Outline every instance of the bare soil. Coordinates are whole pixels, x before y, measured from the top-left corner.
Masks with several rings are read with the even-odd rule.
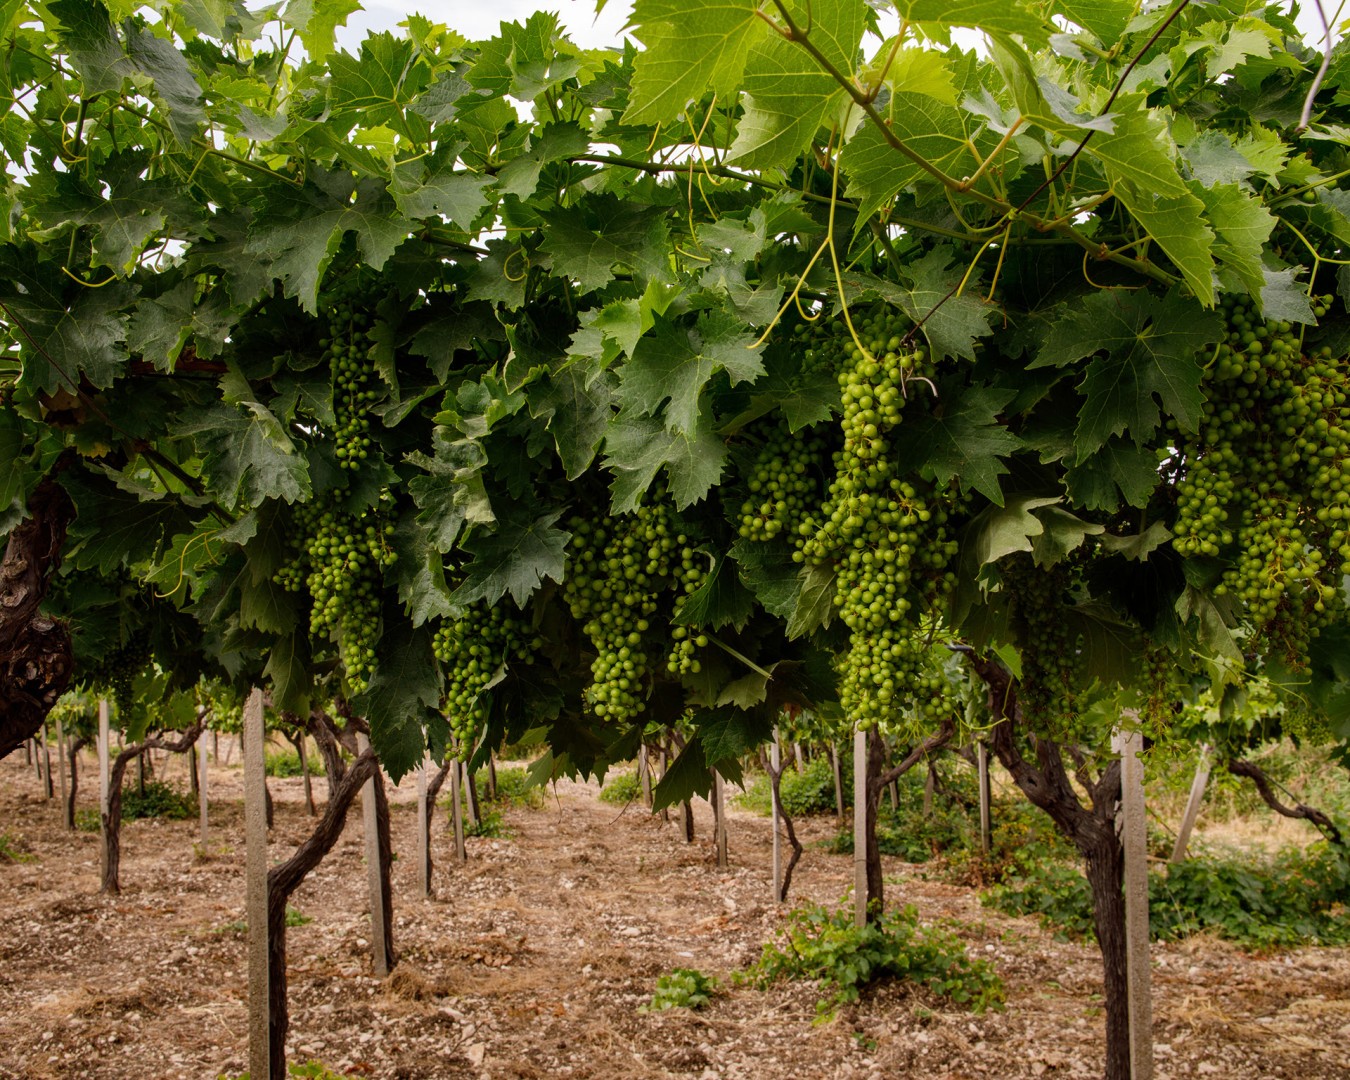
[[[819,1023],[813,986],[733,987],[732,976],[754,960],[784,916],[770,898],[770,827],[766,819],[734,810],[729,815],[731,870],[716,869],[708,806],[697,804],[697,842],[687,845],[678,826],[633,805],[624,810],[597,801],[595,786],[560,782],[543,809],[507,808],[505,839],[470,839],[468,863],[456,864],[443,815],[434,830],[435,899],[415,896],[413,784],[409,779],[393,795],[395,935],[401,963],[387,980],[371,977],[360,816],[354,812],[333,854],[294,896],[292,905],[312,921],[289,930],[291,1062],[318,1060],[346,1074],[382,1078],[697,1078],[701,1080],[916,1077],[943,1080],[1101,1075],[1100,965],[1094,948],[1057,941],[1033,920],[1008,918],[981,907],[975,891],[941,883],[919,867],[887,859],[888,902],[915,904],[925,920],[956,920],[969,949],[993,962],[1006,983],[1007,1009],[976,1016],[906,983],[886,983],[830,1020]],[[123,830],[122,896],[98,896],[98,835],[68,831],[19,752],[0,762],[0,829],[29,861],[0,862],[0,1078],[212,1079],[246,1069],[246,965],[241,788],[237,767],[212,766],[211,840],[199,846],[196,821],[128,821]],[[1350,949],[1305,949],[1253,956],[1208,938],[1154,948],[1155,1033],[1159,1080],[1350,1079]],[[799,826],[808,847],[794,882],[792,901],[839,902],[851,881],[851,861],[811,845],[833,833],[832,819]],[[641,1013],[659,974],[686,966],[716,977],[724,989],[706,1009]],[[271,781],[276,804],[273,859],[288,855],[311,828],[298,779]],[[85,766],[81,805],[95,805],[95,771]],[[168,765],[170,779],[185,784],[182,758]]]

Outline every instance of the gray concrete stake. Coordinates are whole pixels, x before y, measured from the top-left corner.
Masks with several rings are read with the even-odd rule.
[[[59,780],[59,788],[63,816],[68,798],[67,791],[67,778],[66,774],[67,764],[66,742],[64,734],[63,722],[59,714],[56,720],[58,752],[58,759],[57,763]]]
[[[98,730],[97,743],[99,778],[100,850],[100,879],[105,876],[107,868],[107,833],[109,813],[109,799],[110,769],[109,765],[110,749],[109,709],[107,699],[100,699],[98,707]]]
[[[273,1080],[270,1065],[270,1036],[268,886],[269,855],[266,816],[266,779],[263,695],[261,689],[255,687],[246,701],[243,714],[246,863],[246,917],[248,929],[249,1041],[250,1076],[255,1080]]]
[[[715,842],[717,858],[717,865],[719,869],[725,869],[729,866],[728,858],[725,796],[724,783],[720,773],[714,769],[712,773],[713,779],[713,796],[715,816]]]
[[[203,847],[207,846],[209,829],[208,766],[208,745],[204,733],[198,740],[196,749],[198,754],[199,840]]]
[[[782,867],[781,840],[780,832],[781,822],[778,799],[772,797],[772,855],[773,901],[779,904],[781,895]],[[770,750],[771,767],[775,775],[779,774],[781,754],[777,729],[774,729]],[[773,791],[776,784],[771,787],[771,796]]]
[[[452,761],[450,771],[451,793],[451,821],[455,840],[456,858],[461,862],[467,861],[462,803],[461,784],[461,764],[457,761]]]

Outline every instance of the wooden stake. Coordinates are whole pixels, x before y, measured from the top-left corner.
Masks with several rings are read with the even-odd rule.
[[[866,823],[867,819],[868,737],[865,731],[859,729],[854,732],[854,849],[855,925],[862,929],[867,923],[868,888]]]
[[[266,799],[265,739],[262,690],[255,686],[245,703],[243,721],[243,754],[245,797],[246,874],[246,917],[248,929],[249,1035],[249,1069],[252,1080],[272,1080],[270,1045],[271,1039],[269,978],[268,872],[269,868]]]
[[[728,868],[727,833],[725,815],[725,798],[724,783],[720,773],[715,768],[712,772],[713,782],[713,803],[715,818],[715,841],[718,869],[724,869]]]
[[[988,855],[992,847],[991,792],[988,751],[986,746],[981,740],[976,746],[978,776],[981,849],[983,854]]]
[[[461,787],[462,772],[460,762],[452,760],[450,771],[451,793],[451,820],[455,841],[456,858],[462,863],[467,861],[463,815]]]
[[[361,797],[362,805],[365,855],[367,866],[367,878],[371,918],[371,940],[373,971],[376,976],[382,977],[389,974],[390,966],[385,946],[388,914],[384,906],[380,862],[377,809],[375,795],[375,779],[371,778],[363,787]],[[369,740],[363,732],[356,732],[358,754],[369,748]]]
[[[793,747],[796,769],[799,774],[805,772],[805,760],[803,750],[800,743],[794,742]]]
[[[59,714],[56,720],[58,752],[57,764],[59,779],[59,787],[62,811],[64,816],[64,809],[68,800],[66,768],[67,764],[66,743],[62,719]]]
[[[1180,863],[1185,859],[1190,836],[1198,817],[1211,768],[1211,746],[1202,743],[1196,771],[1191,787],[1185,811],[1170,859],[1173,864]]]
[[[926,762],[926,775],[922,803],[922,814],[925,819],[931,818],[933,810],[933,802],[936,783],[935,766],[931,756]]]
[[[420,894],[425,898],[431,896],[431,866],[429,836],[428,775],[431,766],[430,757],[426,755],[417,773],[417,857],[418,879]]]
[[[640,745],[637,766],[643,801],[648,808],[652,805],[652,787],[647,748],[645,744]]]
[[[475,780],[466,760],[462,764],[465,793],[465,799],[467,807],[469,823],[476,829],[481,826],[481,814]]]
[[[99,781],[99,805],[101,842],[100,847],[100,880],[104,878],[107,867],[107,832],[109,817],[109,770],[110,740],[108,703],[106,699],[100,699],[98,707],[98,731],[97,742]]]
[[[781,903],[782,862],[780,829],[781,821],[778,799],[774,797],[771,785],[772,819],[772,859],[773,903]],[[780,769],[781,753],[777,728],[775,728],[770,749],[770,761],[773,772],[777,775]]]
[[[845,818],[845,804],[843,791],[841,762],[837,744],[831,741],[829,748],[829,754],[832,768],[835,796],[837,819],[841,827]]]
[[[208,771],[208,753],[207,740],[202,736],[198,741],[196,749],[198,758],[199,837],[200,844],[205,848],[208,842],[209,826]]]
[[[39,731],[40,746],[42,763],[42,770],[45,786],[45,800],[52,800],[54,796],[53,782],[51,774],[51,760],[50,749],[47,742],[45,724]]]
[[[310,816],[316,816],[316,809],[313,797],[311,777],[308,762],[306,745],[307,737],[302,728],[297,744],[298,755],[302,773],[304,794]]]
[[[1122,792],[1121,827],[1124,856],[1124,876],[1131,1080],[1152,1080],[1154,1069],[1152,1027],[1151,961],[1150,957],[1146,829],[1147,825],[1143,783],[1144,771],[1139,755],[1143,747],[1142,734],[1134,732],[1117,732],[1114,741],[1122,759],[1121,778]]]

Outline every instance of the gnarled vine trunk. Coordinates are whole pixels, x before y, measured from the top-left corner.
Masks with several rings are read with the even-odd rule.
[[[28,502],[29,517],[11,531],[0,566],[0,758],[8,755],[36,734],[53,705],[69,685],[74,663],[70,634],[66,626],[40,612],[52,575],[58,567],[67,530],[76,513],[73,502],[53,476],[40,481]]]
[[[1076,775],[1091,799],[1085,806],[1074,789],[1064,759],[1066,751],[1056,742],[1025,733],[1036,761],[1027,760],[1018,741],[1022,723],[1021,707],[1011,675],[996,661],[967,652],[968,659],[988,689],[988,702],[994,720],[990,746],[1028,800],[1047,813],[1083,857],[1093,904],[1094,929],[1103,960],[1106,1051],[1105,1080],[1130,1080],[1130,1031],[1128,965],[1124,889],[1124,849],[1115,828],[1116,811],[1121,795],[1120,760],[1112,761],[1095,780],[1080,763]]]

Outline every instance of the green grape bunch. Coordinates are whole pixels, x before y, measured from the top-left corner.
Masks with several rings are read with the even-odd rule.
[[[476,744],[485,709],[481,695],[502,669],[514,662],[527,663],[543,645],[542,639],[535,633],[526,613],[504,600],[493,606],[480,602],[471,604],[455,617],[442,619],[433,636],[433,653],[444,668],[446,679],[443,707],[452,732],[463,747],[471,747]]]
[[[393,497],[385,490],[376,506],[354,513],[342,509],[333,498],[318,500],[298,507],[296,517],[297,533],[291,560],[274,574],[274,582],[293,592],[307,592],[311,601],[309,627],[313,640],[336,642],[349,689],[358,694],[368,687],[381,630],[380,601],[384,573],[397,559],[390,545],[395,526],[388,520]]]
[[[368,358],[372,345],[371,291],[358,275],[346,274],[339,277],[332,292],[326,296],[328,327],[319,344],[331,373],[336,426],[334,431],[335,451],[339,465],[348,470],[357,470],[368,458],[372,447],[369,409],[381,397],[375,373]]]
[[[1347,368],[1328,348],[1304,352],[1301,329],[1285,321],[1260,319],[1249,300],[1226,297],[1222,306],[1226,332],[1205,371],[1203,416],[1195,433],[1178,433],[1178,449],[1183,468],[1176,485],[1175,548],[1182,556],[1216,558],[1224,564],[1218,594],[1230,594],[1242,603],[1257,633],[1295,666],[1304,666],[1310,641],[1344,607],[1339,580],[1350,568],[1350,410],[1347,406]],[[1314,298],[1313,311],[1320,318],[1329,313],[1330,296]]]

